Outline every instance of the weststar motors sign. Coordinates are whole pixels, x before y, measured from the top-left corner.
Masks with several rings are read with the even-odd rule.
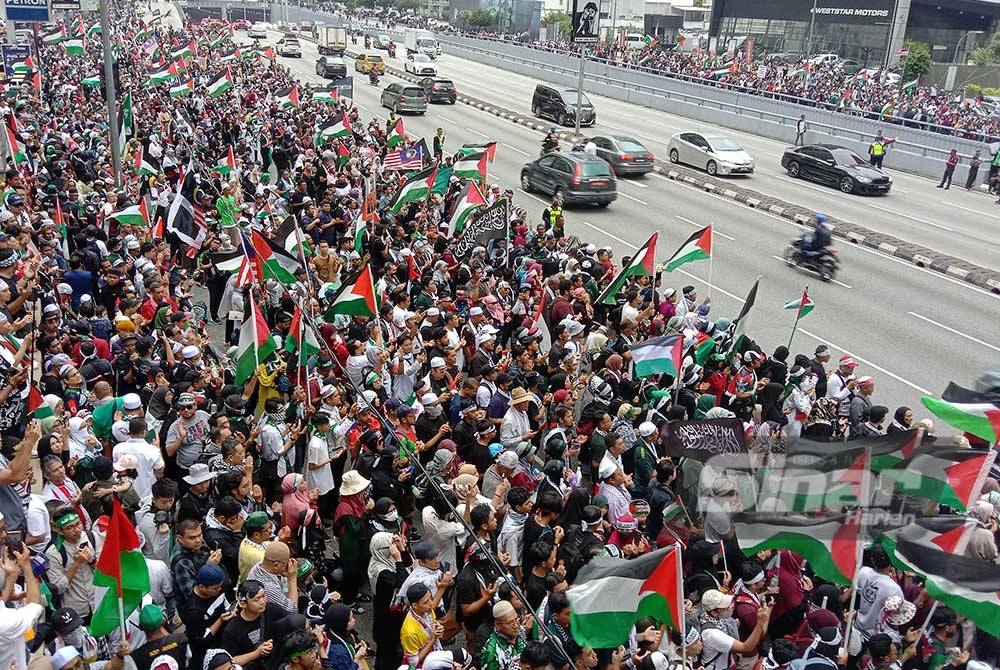
[[[715,0],[713,4],[713,23],[723,18],[740,18],[803,21],[809,21],[813,11],[813,0]],[[816,0],[815,17],[817,22],[842,23],[870,23],[874,21],[890,21],[895,0]]]

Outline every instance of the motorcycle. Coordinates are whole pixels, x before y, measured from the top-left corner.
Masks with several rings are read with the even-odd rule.
[[[551,139],[547,136],[542,143],[540,153],[540,157],[543,157],[548,154],[561,151],[558,139]]]
[[[378,73],[373,70],[369,74],[369,82],[372,86],[379,87],[379,77]]]
[[[834,278],[839,266],[839,259],[835,250],[831,247],[827,247],[817,254],[810,256],[803,256],[801,249],[801,239],[793,239],[786,247],[782,256],[789,267],[798,267],[815,274],[824,282],[829,282]]]

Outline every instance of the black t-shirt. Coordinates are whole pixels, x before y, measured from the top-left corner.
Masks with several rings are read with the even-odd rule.
[[[263,615],[252,621],[248,621],[238,614],[226,624],[221,634],[221,647],[227,651],[235,657],[252,652],[264,641],[262,637],[262,627]],[[256,660],[242,665],[245,670],[256,670],[261,667],[260,661]]]
[[[187,664],[187,653],[188,639],[184,633],[174,633],[153,641],[148,641],[144,644],[130,653],[131,658],[135,663],[138,670],[172,670],[176,668],[184,669]],[[174,664],[168,661],[164,662],[164,657],[173,658]]]
[[[194,668],[202,668],[205,652],[216,644],[216,640],[210,636],[206,635],[210,626],[229,608],[229,603],[223,594],[216,598],[204,598],[192,593],[187,602],[187,606],[179,609],[191,647],[191,659],[189,667]]]
[[[493,614],[490,604],[484,605],[478,612],[467,614],[462,614],[462,605],[467,605],[477,601],[481,598],[484,586],[480,579],[486,580],[480,576],[470,566],[466,566],[459,574],[455,583],[455,595],[457,603],[456,619],[468,629],[475,630]]]
[[[554,531],[550,527],[538,525],[533,514],[526,521],[524,526],[523,549],[525,552],[535,542],[541,539],[554,543],[555,541]]]
[[[524,589],[528,604],[532,612],[537,611],[541,604],[547,593],[544,576],[540,577],[529,571],[525,580]]]

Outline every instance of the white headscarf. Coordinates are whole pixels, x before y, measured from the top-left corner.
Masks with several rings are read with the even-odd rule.
[[[388,570],[395,571],[395,560],[389,552],[389,548],[392,544],[393,538],[392,534],[387,532],[378,532],[373,535],[370,544],[371,559],[368,568],[368,573],[372,594],[375,593],[377,580],[381,572]]]

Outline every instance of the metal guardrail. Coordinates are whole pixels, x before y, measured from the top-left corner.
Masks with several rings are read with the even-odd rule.
[[[798,118],[681,92],[624,80],[609,76],[587,72],[584,78],[598,84],[644,93],[687,104],[741,116],[746,116],[779,125],[793,127],[797,124]],[[851,141],[867,144],[871,139],[871,133],[818,122],[810,121],[810,130],[819,130],[829,135]],[[571,77],[575,80],[579,74],[578,69],[559,66],[503,53],[502,59],[505,60]],[[893,146],[898,149],[905,150],[915,155],[941,160],[948,156],[949,151],[897,139]],[[489,50],[439,39],[444,45],[454,48],[476,52],[496,58],[501,58],[499,54]]]

